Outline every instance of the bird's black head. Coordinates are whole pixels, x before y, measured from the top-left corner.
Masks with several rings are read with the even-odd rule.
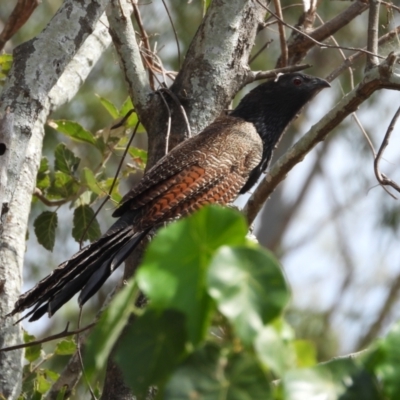
[[[263,147],[264,147],[262,160],[258,168],[258,175],[265,170],[271,157],[273,149],[290,122],[307,102],[318,92],[322,89],[330,86],[328,82],[319,78],[300,73],[292,73],[281,75],[256,87],[245,96],[231,115],[245,120],[254,124],[263,141]]]
[[[289,74],[281,75],[274,79],[260,85],[247,94],[241,101],[231,115],[239,117],[255,124],[259,131],[260,135],[263,139],[266,134],[272,135],[281,134],[285,128],[300,110],[314,95],[322,89],[330,86],[328,82],[319,78],[300,73],[291,73]]]

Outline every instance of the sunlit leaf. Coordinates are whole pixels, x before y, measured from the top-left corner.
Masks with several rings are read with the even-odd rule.
[[[213,206],[204,208],[190,217],[172,224],[161,230],[150,244],[145,255],[143,263],[137,274],[138,283],[143,292],[151,299],[151,307],[159,309],[173,308],[182,311],[185,315],[190,340],[196,344],[205,334],[209,321],[212,302],[206,290],[206,277],[207,267],[213,254],[223,244],[244,244],[247,226],[243,217],[237,212],[231,209]]]
[[[85,346],[84,359],[85,369],[90,381],[92,380],[97,371],[101,371],[106,364],[113,348],[128,320],[132,312],[134,302],[138,294],[138,289],[135,281],[131,280],[113,299],[110,304],[102,314],[98,322],[89,336]]]
[[[213,257],[208,273],[208,279],[209,293],[215,300],[221,313],[227,317],[233,325],[238,336],[247,344],[251,344],[253,339],[266,323],[270,322],[283,310],[289,299],[289,292],[279,264],[275,258],[266,250],[259,248],[251,248],[243,246],[233,247],[223,246]]]
[[[88,143],[97,146],[96,140],[92,133],[84,128],[78,123],[74,121],[64,120],[54,120],[49,122],[50,126],[58,131],[71,138],[78,141]]]
[[[55,351],[55,354],[60,355],[69,355],[73,354],[76,350],[76,344],[72,338],[67,338],[69,339],[64,339],[57,343]]]
[[[96,95],[105,109],[107,110],[112,117],[113,119],[117,119],[119,116],[119,112],[116,106],[109,100],[105,98],[98,95]]]

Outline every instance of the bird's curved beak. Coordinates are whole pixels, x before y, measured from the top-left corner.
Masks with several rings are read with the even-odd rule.
[[[315,87],[321,89],[331,87],[330,83],[327,81],[323,79],[319,78],[314,78],[311,82]]]

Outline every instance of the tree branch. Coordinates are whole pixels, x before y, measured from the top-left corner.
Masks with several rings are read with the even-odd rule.
[[[396,61],[396,57],[391,53],[386,60],[377,67],[373,68],[366,74],[362,82],[353,90],[346,95],[320,122],[315,125],[296,143],[274,164],[264,180],[260,184],[250,198],[243,211],[247,217],[249,224],[253,222],[263,204],[281,181],[286,177],[287,173],[307,155],[314,147],[318,143],[324,140],[331,131],[350,114],[356,110],[360,104],[364,102],[375,91],[383,88],[387,89],[400,90],[400,76],[393,74],[393,66]]]
[[[0,297],[0,311],[5,314],[10,312],[20,292],[23,259],[28,216],[37,172],[40,162],[44,131],[43,126],[50,112],[73,97],[103,52],[110,42],[109,35],[102,22],[95,25],[103,4],[91,2],[80,2],[66,1],[44,31],[35,38],[16,49],[13,67],[9,74],[2,96],[2,107],[10,106],[14,119],[13,150],[10,154],[10,161],[8,168],[7,198],[1,200],[10,204],[7,212],[3,213],[0,231],[0,282],[4,281],[3,293]],[[11,399],[18,397],[22,370],[15,369],[22,366],[22,350],[0,354],[0,369],[3,373],[0,380],[0,392]],[[4,347],[20,342],[20,326],[12,326],[12,319],[1,320],[0,339],[0,346]],[[74,20],[70,25],[64,22],[70,18],[77,19],[84,26],[79,29]],[[59,51],[65,48],[58,44],[62,41],[68,49],[68,54]],[[91,12],[87,13],[82,6],[90,7]],[[85,41],[88,34],[94,29],[94,33]],[[74,51],[78,51],[72,60]],[[25,147],[29,148],[25,155]],[[18,170],[20,164],[23,170]]]

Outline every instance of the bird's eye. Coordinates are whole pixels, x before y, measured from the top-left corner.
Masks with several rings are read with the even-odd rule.
[[[292,81],[295,86],[300,86],[303,82],[303,80],[301,78],[297,77],[298,78],[294,78],[293,81]]]

